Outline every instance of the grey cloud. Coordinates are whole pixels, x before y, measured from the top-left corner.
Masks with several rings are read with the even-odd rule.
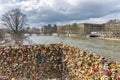
[[[26,15],[28,16],[29,22],[30,24],[34,24],[38,25],[39,24],[44,24],[42,23],[47,24],[52,23],[52,24],[60,22],[62,23],[74,21],[79,21],[86,20],[92,18],[97,18],[97,19],[109,15],[116,13],[119,13],[120,11],[120,4],[119,0],[98,0],[100,1],[94,0],[84,0],[84,2],[80,3],[79,2],[75,5],[71,5],[64,0],[53,0],[55,4],[51,5],[54,7],[45,6],[47,5],[39,6],[38,8],[34,9],[33,9],[30,11],[23,10]],[[39,5],[39,3],[43,0],[41,0],[37,0]],[[15,7],[20,7],[21,9],[21,6],[17,6]],[[24,1],[29,1],[27,0],[21,0]],[[20,2],[20,0],[18,0],[16,1]],[[1,0],[0,1],[1,3]]]
[[[113,1],[111,2],[108,1],[104,3],[103,2],[101,3],[93,3],[89,1],[88,2],[84,2],[83,4],[78,5],[74,7],[70,7],[69,5],[69,10],[64,9],[64,6],[63,8],[59,8],[57,12],[51,9],[47,9],[42,11],[43,12],[38,13],[40,12],[36,13],[38,14],[37,16],[37,20],[35,20],[35,22],[39,22],[52,23],[69,21],[76,20],[76,21],[79,20],[83,20],[91,18],[97,18],[108,15],[113,13],[118,12],[120,11],[120,9],[116,9],[114,6],[118,5],[118,3]],[[46,16],[42,16],[42,14],[44,15]],[[61,13],[62,11],[63,13],[63,14]]]

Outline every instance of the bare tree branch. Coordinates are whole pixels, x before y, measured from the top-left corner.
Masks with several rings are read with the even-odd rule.
[[[26,24],[27,18],[27,16],[26,15],[22,13],[20,9],[15,9],[10,11],[9,11],[3,15],[2,19],[3,23],[3,25],[7,27],[8,30],[13,37],[18,37],[23,36],[24,32],[23,32]]]

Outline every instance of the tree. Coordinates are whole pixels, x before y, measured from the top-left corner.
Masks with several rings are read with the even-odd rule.
[[[3,40],[3,33],[4,32],[0,31],[0,41]]]
[[[20,41],[23,40],[24,36],[24,31],[27,19],[27,16],[26,15],[22,13],[20,9],[14,9],[10,11],[9,11],[3,15],[2,19],[3,23],[3,25],[7,27],[8,31],[11,35],[14,40],[15,40],[15,44],[19,44]]]

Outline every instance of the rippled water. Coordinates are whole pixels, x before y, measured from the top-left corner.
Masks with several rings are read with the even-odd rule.
[[[33,35],[35,36],[30,36],[29,39],[30,39],[32,43],[30,44],[41,44],[56,43],[63,42],[64,44],[68,44],[72,46],[77,47],[83,50],[88,50],[103,56],[109,58],[113,60],[120,61],[120,41],[116,41],[104,40],[96,38],[79,39],[71,38],[60,37],[48,36],[37,36]],[[28,44],[27,42],[26,44]]]

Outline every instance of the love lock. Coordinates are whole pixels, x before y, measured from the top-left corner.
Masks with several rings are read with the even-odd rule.
[[[40,63],[44,63],[47,62],[47,59],[42,55],[38,57],[38,59]]]

